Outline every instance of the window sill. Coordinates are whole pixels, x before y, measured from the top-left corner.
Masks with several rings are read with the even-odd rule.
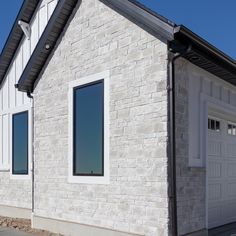
[[[68,183],[72,183],[85,184],[95,184],[108,185],[110,182],[108,177],[104,176],[99,177],[97,176],[69,176],[68,179]]]
[[[0,168],[0,172],[10,172],[10,169],[8,168]]]
[[[11,173],[10,178],[10,179],[17,180],[31,180],[31,176],[29,174],[27,175],[15,175]]]

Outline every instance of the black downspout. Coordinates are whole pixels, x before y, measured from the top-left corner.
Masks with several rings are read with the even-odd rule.
[[[32,115],[31,113],[32,117],[32,132],[31,130],[32,134],[32,167],[31,171],[32,175],[32,215],[34,212],[34,198],[35,200],[34,195],[34,181],[35,183],[34,178],[34,97],[32,96],[30,91],[27,91],[27,98],[28,96],[31,100],[32,98]]]
[[[173,52],[169,44],[168,46],[168,88],[167,86],[168,92],[168,112],[169,120],[168,131],[169,135],[168,140],[168,155],[169,159],[168,162],[169,170],[168,168],[170,179],[169,178],[170,187],[170,191],[169,195],[171,210],[171,222],[172,236],[178,236],[178,224],[177,203],[177,199],[176,176],[176,137],[175,130],[176,132],[175,121],[175,61],[180,57],[187,53],[191,50],[191,46],[182,50],[178,52]]]

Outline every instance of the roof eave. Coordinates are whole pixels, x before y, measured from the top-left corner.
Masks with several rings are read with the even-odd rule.
[[[191,51],[183,56],[192,63],[202,68],[228,82],[236,86],[236,61],[200,37],[184,26],[183,25],[175,27],[174,32],[174,41],[171,42],[177,42],[181,45],[191,45]]]
[[[227,55],[223,52],[196,34],[184,26],[182,25],[181,25],[174,28],[174,38],[177,38],[179,34],[180,35],[184,36],[190,40],[192,41],[190,42],[197,44],[206,50],[211,53],[215,56],[219,58],[236,68],[236,62],[234,59]]]
[[[11,64],[12,60],[17,52],[17,49],[24,35],[22,31],[18,25],[18,20],[22,20],[29,23],[40,1],[36,0],[25,0],[22,5],[20,10],[17,16],[4,46],[1,52],[0,59],[0,86],[3,81],[6,74]]]
[[[25,68],[18,82],[18,90],[24,92],[33,92],[34,88],[34,84],[42,70],[48,58],[52,52],[61,34],[71,15],[73,10],[77,4],[78,0],[60,0],[57,5],[43,33],[40,38],[38,43]],[[48,44],[48,48],[44,47]]]

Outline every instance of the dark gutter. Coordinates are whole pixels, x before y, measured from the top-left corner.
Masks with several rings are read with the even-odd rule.
[[[34,86],[35,81],[36,81],[48,58],[55,46],[57,41],[63,30],[78,1],[79,0],[60,0],[57,5],[38,43],[27,64],[18,82],[18,90],[24,92],[33,92]]]
[[[171,49],[168,44],[168,84],[167,88],[168,92],[168,145],[168,169],[169,187],[170,185],[169,191],[169,195],[171,219],[171,228],[173,236],[178,236],[178,220],[177,203],[177,199],[176,166],[176,134],[175,111],[175,62],[178,58],[182,57],[190,51],[191,51],[191,46],[185,47],[179,47],[178,53],[173,53]]]
[[[31,194],[31,210],[33,214],[35,210],[35,161],[34,148],[32,148],[32,149],[31,153],[32,157],[31,163],[31,170],[30,168],[31,174],[31,189],[32,187]],[[28,91],[27,93],[27,97],[30,99],[32,99],[31,116],[32,128],[31,132],[32,138],[32,147],[35,145],[34,138],[34,105],[34,97]]]
[[[22,5],[20,10],[15,20],[14,24],[12,28],[5,44],[1,52],[0,59],[0,84],[1,84],[7,72],[12,60],[14,57],[17,51],[17,49],[24,35],[21,29],[18,25],[18,20],[22,20],[29,23],[40,1],[36,0],[25,0]]]

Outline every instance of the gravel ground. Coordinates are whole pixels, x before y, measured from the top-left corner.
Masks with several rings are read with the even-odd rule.
[[[0,216],[0,228],[10,228],[15,229],[29,233],[33,234],[37,236],[63,236],[60,234],[55,234],[44,230],[40,230],[32,229],[31,226],[31,222],[30,220],[22,219],[11,218],[3,217]]]

